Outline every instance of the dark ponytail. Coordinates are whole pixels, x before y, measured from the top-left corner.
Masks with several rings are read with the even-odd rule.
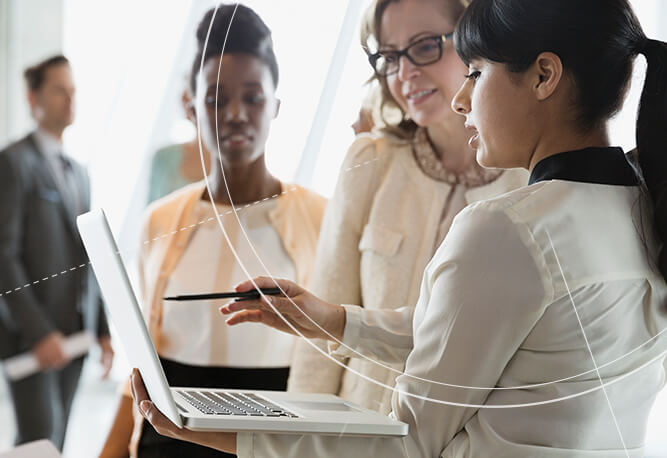
[[[643,176],[644,183],[653,203],[654,216],[657,234],[663,246],[660,250],[658,261],[659,269],[663,276],[667,279],[667,250],[665,244],[667,240],[667,43],[642,37],[637,43],[637,52],[642,54],[646,57],[648,65],[646,77],[640,103],[637,126],[637,135],[638,157]]]
[[[466,64],[476,58],[504,64],[509,71],[519,73],[526,71],[542,52],[549,51],[557,54],[574,82],[576,92],[573,106],[577,125],[583,132],[602,127],[622,106],[631,78],[634,61],[638,54],[646,55],[648,70],[638,115],[637,128],[638,161],[642,181],[653,205],[656,232],[661,246],[658,261],[659,272],[667,279],[667,153],[667,43],[647,39],[628,0],[474,0],[461,18],[455,36],[456,50]]]

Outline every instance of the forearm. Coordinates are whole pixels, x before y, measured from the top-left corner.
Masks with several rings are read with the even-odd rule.
[[[328,345],[332,354],[340,357],[363,358],[369,358],[391,364],[404,362],[413,347],[412,323],[414,307],[403,307],[396,310],[388,310],[384,309],[372,310],[365,309],[355,306],[345,305],[346,317],[342,342]]]
[[[122,394],[118,405],[115,417],[99,458],[117,458],[129,456],[129,446],[134,425],[132,413],[132,398]]]

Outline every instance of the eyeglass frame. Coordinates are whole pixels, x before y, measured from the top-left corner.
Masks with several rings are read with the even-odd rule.
[[[376,76],[381,77],[386,77],[394,74],[399,71],[400,62],[400,58],[404,56],[414,65],[420,67],[430,65],[440,60],[443,55],[443,45],[454,36],[454,32],[445,34],[426,36],[412,43],[401,50],[393,51],[389,51],[396,56],[399,63],[396,70],[389,73],[383,74],[378,72],[375,65],[378,59],[383,55],[384,51],[379,51],[368,55],[368,60]],[[430,40],[435,38],[440,38],[437,42],[439,51],[437,58],[427,63],[419,63],[415,62],[408,52],[409,49],[426,40]]]

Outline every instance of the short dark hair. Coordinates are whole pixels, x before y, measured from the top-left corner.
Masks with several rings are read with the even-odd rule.
[[[196,33],[198,48],[196,56],[194,60],[190,78],[190,86],[194,95],[196,91],[196,81],[202,62],[206,62],[209,58],[221,56],[223,52],[233,54],[248,54],[256,57],[268,67],[275,87],[277,87],[279,76],[278,65],[274,52],[271,31],[255,11],[248,7],[240,4],[220,4],[217,8],[213,8],[206,12],[198,26]]]
[[[69,66],[69,60],[62,54],[53,56],[34,65],[28,68],[24,72],[24,76],[28,89],[32,91],[39,90],[44,82],[47,70],[52,67],[65,64]]]

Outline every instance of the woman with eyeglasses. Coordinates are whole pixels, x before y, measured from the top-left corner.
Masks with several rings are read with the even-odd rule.
[[[137,404],[161,432],[204,442],[219,449],[236,450],[239,456],[311,456],[578,458],[642,457],[647,419],[656,396],[665,383],[664,361],[667,350],[667,159],[667,43],[647,38],[627,0],[474,0],[457,27],[456,49],[470,70],[451,107],[465,118],[478,161],[486,167],[523,167],[531,172],[530,185],[502,196],[472,205],[460,213],[424,274],[417,310],[369,310],[322,301],[289,281],[277,281],[289,297],[272,297],[270,302],[306,336],[325,336],[301,315],[303,311],[343,344],[333,351],[350,355],[350,349],[388,359],[408,354],[405,374],[399,377],[392,401],[392,416],[409,424],[409,435],[403,439],[303,436],[233,433],[202,436],[177,430],[148,400],[137,372],[132,378]],[[621,149],[610,146],[608,120],[621,108],[638,54],[645,56],[648,66],[637,122],[638,168],[632,167]],[[224,314],[236,313],[227,323],[256,321],[287,329],[265,302],[236,302],[223,307]],[[259,287],[274,286],[274,279],[255,279]],[[248,281],[237,288],[241,291],[254,288]]]
[[[449,109],[453,95],[463,81],[467,69],[454,50],[452,34],[465,6],[462,0],[376,0],[367,11],[360,37],[381,89],[380,101],[385,124],[370,135],[361,135],[352,146],[341,169],[337,186],[324,218],[311,286],[314,293],[328,302],[358,304],[370,310],[393,309],[417,302],[422,272],[447,233],[455,215],[470,203],[499,195],[526,184],[529,176],[522,170],[507,171],[486,169],[479,166],[470,152],[464,120]],[[292,363],[288,391],[332,393],[384,414],[391,410],[391,390],[382,386],[393,386],[405,363],[399,360],[390,364],[354,359],[337,364],[326,357],[325,342],[300,340]]]

